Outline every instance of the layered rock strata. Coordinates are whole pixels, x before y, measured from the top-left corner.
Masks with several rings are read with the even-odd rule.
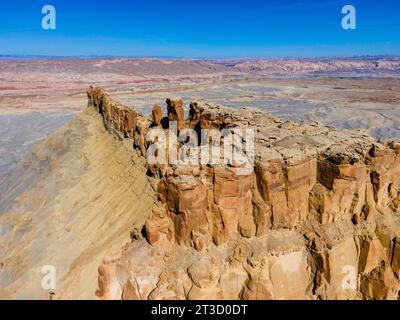
[[[155,178],[158,201],[141,230],[135,230],[132,242],[124,247],[118,260],[106,258],[100,268],[98,297],[110,299],[399,299],[400,253],[400,217],[399,210],[400,144],[394,141],[378,142],[361,131],[341,131],[315,123],[304,125],[277,119],[255,109],[234,110],[212,105],[192,102],[189,107],[189,116],[185,119],[182,101],[167,99],[167,115],[163,118],[161,107],[155,106],[151,117],[147,118],[114,101],[101,89],[90,88],[88,92],[89,106],[94,107],[102,114],[106,128],[122,139],[132,139],[133,144],[144,156],[152,144],[145,137],[151,128],[168,129],[168,120],[175,121],[178,133],[187,128],[193,129],[200,134],[202,129],[225,130],[252,129],[254,133],[254,160],[250,171],[245,174],[237,170],[241,166],[232,162],[227,165],[215,164],[190,164],[178,162],[172,165],[148,165],[148,173]],[[183,146],[178,142],[178,153]],[[250,142],[241,137],[245,144]],[[222,148],[224,141],[218,142]]]

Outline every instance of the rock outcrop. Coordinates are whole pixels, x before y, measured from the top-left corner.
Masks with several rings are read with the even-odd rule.
[[[161,107],[158,105],[154,105],[152,111],[152,121],[153,125],[157,126],[161,124],[162,116],[163,118],[163,113]]]
[[[95,105],[97,109],[102,115],[107,128],[110,130],[113,129],[114,133],[121,135],[122,138],[133,138],[136,127],[136,112],[129,108],[119,103],[112,100],[99,88],[93,89],[93,87],[90,87],[87,93],[89,101],[93,101],[93,105]]]
[[[177,123],[177,128],[180,129],[183,127],[184,121],[184,113],[183,102],[181,99],[177,100],[173,100],[169,98],[167,100],[166,98],[167,108],[168,120],[171,121],[176,121]]]
[[[193,147],[181,152],[185,144],[178,142],[178,163],[147,166],[149,174],[155,177],[158,200],[143,227],[142,234],[124,247],[119,259],[107,260],[100,268],[98,297],[117,299],[399,299],[400,238],[399,191],[400,165],[400,144],[396,142],[378,142],[361,131],[340,131],[314,123],[302,125],[292,122],[285,122],[254,109],[235,110],[194,102],[190,104],[189,117],[185,119],[182,101],[167,99],[167,116],[170,121],[176,121],[179,132],[187,128],[194,129],[200,138],[203,129],[232,131],[236,129],[251,129],[254,134],[254,154],[243,152],[245,157],[254,159],[250,170],[243,174],[240,163],[230,160],[227,164],[201,163],[194,164],[179,160],[186,151],[201,151],[204,146]],[[90,88],[88,92],[89,104],[101,113],[106,127],[120,138],[132,139],[134,145],[144,156],[151,145],[146,136],[152,126],[160,126],[163,112],[155,106],[151,120],[112,100],[103,90]],[[226,143],[226,137],[213,144],[222,148]],[[252,143],[247,137],[241,136],[240,141],[245,145]]]

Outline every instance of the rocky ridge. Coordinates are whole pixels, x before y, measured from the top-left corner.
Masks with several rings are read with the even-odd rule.
[[[146,175],[145,163],[139,153],[133,149],[128,140],[122,141],[116,139],[105,129],[101,115],[93,108],[87,108],[72,119],[68,124],[52,133],[48,138],[35,146],[22,163],[15,167],[7,178],[0,200],[0,299],[96,299],[95,292],[97,285],[97,267],[104,257],[119,251],[128,240],[133,225],[139,228],[144,224],[157,199]],[[55,286],[50,288],[42,283],[44,276],[42,272],[44,265],[55,269]]]
[[[146,117],[111,99],[103,89],[90,87],[88,91],[89,107],[94,108],[102,115],[106,128],[120,139],[129,139],[144,157],[150,145],[146,140],[146,135],[152,127],[167,131],[168,121],[176,121],[178,131],[188,128],[201,129],[217,129],[250,128],[254,130],[254,166],[248,175],[239,174],[234,162],[228,166],[214,165],[148,165],[148,173],[157,193],[158,199],[142,229],[133,229],[131,233],[132,242],[124,246],[119,257],[105,258],[99,269],[99,284],[96,294],[103,299],[399,299],[400,253],[400,218],[399,211],[400,144],[394,141],[378,142],[362,131],[341,131],[315,123],[303,125],[274,118],[260,111],[251,109],[232,110],[219,106],[190,102],[189,116],[185,119],[182,100],[167,99],[167,115],[163,116],[162,108],[155,106],[151,117]]]

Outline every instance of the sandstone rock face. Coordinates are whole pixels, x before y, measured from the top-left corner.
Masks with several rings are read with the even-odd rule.
[[[105,126],[109,131],[120,139],[129,138],[134,140],[135,145],[141,152],[144,157],[146,153],[145,144],[145,138],[147,131],[151,124],[150,120],[134,111],[130,108],[112,100],[104,90],[100,88],[89,87],[87,92],[88,98],[88,105],[96,108],[103,118]]]
[[[123,293],[117,279],[116,270],[116,263],[118,262],[118,258],[107,258],[103,260],[103,263],[99,267],[98,272],[99,276],[98,283],[98,288],[96,291],[96,295],[101,298],[105,300],[109,300],[116,296],[119,296]]]
[[[123,138],[133,138],[135,133],[136,125],[136,121],[137,116],[136,112],[129,108],[123,105],[112,100],[103,90],[99,88],[93,89],[93,87],[90,87],[87,92],[89,100],[89,104],[95,106],[99,112],[103,115],[104,122],[106,126],[109,130],[113,129],[114,133],[119,134]]]
[[[228,165],[178,163],[161,167],[149,166],[150,171],[157,177],[156,185],[158,201],[143,227],[144,238],[137,237],[125,247],[119,260],[99,268],[99,297],[116,299],[399,299],[400,236],[399,193],[400,163],[400,145],[395,142],[378,142],[362,132],[340,131],[314,123],[302,126],[293,122],[284,122],[259,111],[250,109],[233,110],[194,102],[190,104],[189,117],[185,121],[182,101],[167,99],[168,120],[177,121],[178,131],[190,127],[200,134],[202,129],[229,130],[236,128],[250,128],[254,130],[254,162],[248,174],[241,174],[233,162]],[[144,137],[152,123],[140,115],[129,111],[113,101],[100,89],[89,88],[89,105],[94,106],[103,116],[106,127],[112,132],[117,129],[122,136],[133,139],[143,156],[149,146]],[[158,125],[163,114],[157,108],[153,108],[153,124]],[[135,114],[135,121],[129,122],[124,115]],[[218,143],[222,148],[226,141],[222,140]]]
[[[184,119],[184,113],[183,102],[181,99],[177,100],[173,100],[168,98],[167,100],[166,98],[167,108],[168,120],[171,121],[176,121],[178,130],[182,128],[183,127]]]
[[[154,105],[152,111],[152,123],[156,126],[160,125],[163,115],[163,113],[161,107],[158,105]]]

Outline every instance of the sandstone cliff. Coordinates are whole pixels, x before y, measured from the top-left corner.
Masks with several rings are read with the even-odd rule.
[[[158,199],[141,229],[131,230],[132,241],[123,247],[119,257],[105,258],[99,268],[98,289],[96,293],[102,299],[399,299],[400,251],[399,179],[400,175],[400,144],[393,141],[380,143],[361,131],[340,131],[314,123],[302,126],[293,122],[285,122],[258,111],[249,109],[233,110],[222,107],[191,102],[189,116],[185,119],[182,101],[167,99],[167,112],[165,116],[159,106],[155,106],[151,117],[145,117],[114,101],[101,89],[88,89],[89,108],[95,108],[102,116],[106,128],[120,139],[129,141],[144,157],[150,145],[145,136],[152,127],[167,131],[168,121],[176,121],[178,131],[188,128],[200,129],[220,129],[249,128],[254,130],[254,163],[248,174],[238,174],[238,166],[233,162],[227,166],[215,165],[147,165],[148,173],[154,183]]]

